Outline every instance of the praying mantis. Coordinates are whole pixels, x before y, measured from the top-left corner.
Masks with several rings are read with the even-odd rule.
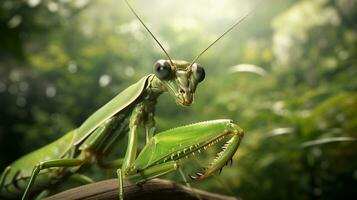
[[[130,181],[138,183],[155,178],[179,169],[180,165],[180,160],[194,156],[196,152],[204,151],[210,146],[217,144],[221,140],[225,141],[220,151],[210,165],[202,171],[190,176],[191,181],[198,181],[209,177],[216,172],[221,170],[232,158],[239,146],[244,134],[242,129],[231,120],[227,119],[214,120],[195,123],[175,128],[155,134],[155,106],[160,95],[167,92],[174,97],[178,105],[189,106],[193,104],[195,92],[199,83],[205,79],[204,67],[196,62],[207,50],[246,18],[249,13],[235,23],[196,57],[192,62],[172,59],[162,45],[137,14],[128,1],[124,0],[132,12],[164,52],[168,59],[159,59],[154,65],[154,74],[147,75],[123,91],[91,115],[77,128],[70,131],[60,138],[51,143],[20,158],[9,165],[3,172],[0,178],[0,196],[5,198],[14,199],[22,198],[24,200],[34,197],[35,194],[57,185],[71,176],[77,175],[78,170],[85,165],[96,163],[100,166],[107,166],[116,167],[119,185],[119,199],[124,199],[125,195],[123,187],[125,181]],[[105,163],[103,158],[108,154],[116,143],[124,134],[128,134],[127,146],[124,158]],[[138,136],[140,127],[145,131],[146,143],[140,152],[138,152]],[[82,176],[77,176],[84,180],[89,180]]]

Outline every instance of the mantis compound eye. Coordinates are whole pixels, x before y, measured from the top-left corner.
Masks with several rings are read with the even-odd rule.
[[[201,66],[203,65],[197,64],[195,63],[192,67],[192,69],[198,82],[202,82],[204,80],[205,76],[205,71],[203,67]]]
[[[158,78],[162,80],[165,79],[169,78],[170,75],[172,70],[170,64],[167,62],[156,62],[156,64],[154,66],[154,70],[155,74]]]

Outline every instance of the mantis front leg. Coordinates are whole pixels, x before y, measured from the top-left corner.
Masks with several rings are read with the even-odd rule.
[[[202,122],[179,127],[167,130],[159,133],[152,137],[148,143],[144,147],[133,163],[117,171],[119,178],[119,194],[120,198],[123,198],[123,180],[129,180],[135,183],[138,183],[155,178],[176,170],[181,167],[179,162],[183,159],[187,159],[190,156],[195,156],[195,154],[205,150],[209,147],[217,144],[221,146],[220,150],[209,165],[203,169],[198,171],[194,176],[189,175],[191,181],[195,181],[202,180],[221,170],[230,161],[237,150],[244,134],[241,128],[230,120],[222,119],[224,120],[215,120]],[[184,182],[189,182],[185,177]]]

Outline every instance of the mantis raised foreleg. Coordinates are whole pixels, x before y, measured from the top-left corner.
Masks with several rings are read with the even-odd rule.
[[[198,154],[197,152],[203,151],[213,144],[222,139],[226,141],[222,147],[222,149],[208,167],[203,172],[197,172],[195,176],[188,176],[194,181],[203,180],[221,169],[231,160],[238,147],[243,135],[243,130],[236,125],[230,120],[214,120],[212,121],[202,122],[181,127],[162,132],[154,136],[144,147],[134,162],[129,167],[125,168],[124,167],[118,170],[119,182],[120,187],[119,190],[120,197],[123,198],[123,179],[126,178],[137,183],[160,176],[175,170],[178,168],[179,160],[187,158]]]

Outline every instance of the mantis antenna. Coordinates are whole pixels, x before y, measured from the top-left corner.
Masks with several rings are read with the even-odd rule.
[[[128,1],[129,0],[125,0],[126,3],[129,8],[135,16],[141,23],[148,32],[160,47],[164,52],[169,60],[171,65],[174,66],[174,64],[171,58],[167,52],[159,41],[149,29],[138,15],[132,7]]]
[[[223,37],[237,26],[246,19],[249,15],[255,11],[259,4],[259,2],[258,2],[253,9],[250,10],[246,15],[241,18],[229,28],[215,40],[206,48],[197,56],[194,59],[188,67],[189,68],[191,68],[194,63],[211,47],[216,43]]]

